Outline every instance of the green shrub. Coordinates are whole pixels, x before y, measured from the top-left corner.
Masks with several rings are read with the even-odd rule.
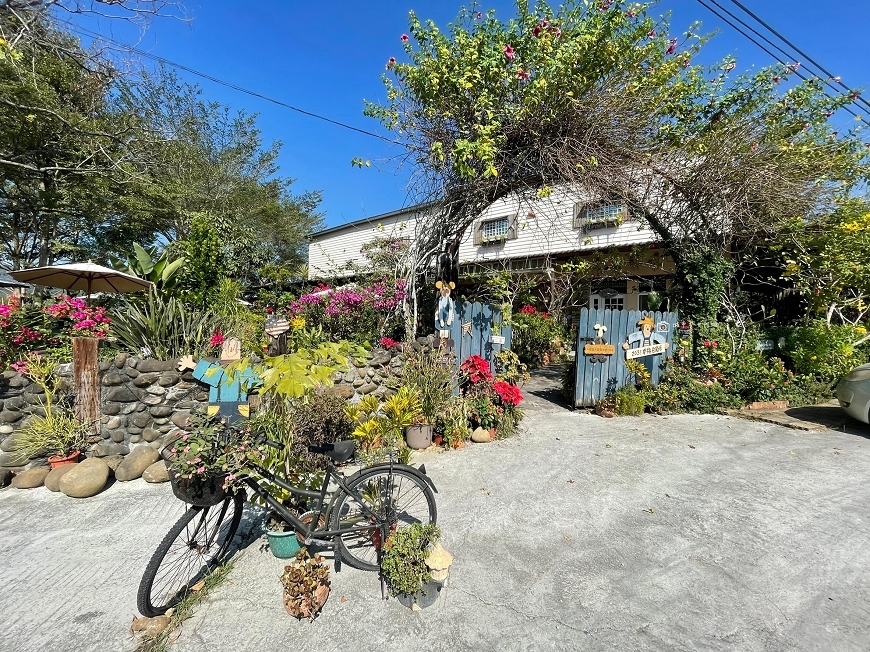
[[[117,308],[112,317],[111,332],[126,349],[133,352],[146,351],[150,356],[160,359],[170,359],[189,354],[200,356],[208,353],[209,339],[214,329],[213,316],[207,312],[187,309],[182,302],[173,297],[168,297],[153,289],[149,292],[146,300],[135,303],[126,302]]]
[[[807,326],[799,326],[781,330],[775,333],[785,339],[784,351],[790,360],[796,374],[813,376],[818,381],[831,386],[855,367],[868,361],[870,350],[870,344],[865,343],[856,347],[854,343],[859,341],[866,334],[866,330],[848,325],[830,325],[824,322],[815,322]]]
[[[639,416],[644,413],[646,401],[646,397],[644,393],[631,386],[626,386],[616,391],[613,396],[615,400],[615,406],[614,411],[619,416]]]
[[[513,314],[511,318],[511,348],[517,355],[520,361],[527,364],[537,365],[541,364],[544,354],[553,350],[558,351],[567,340],[567,329],[558,321],[552,318],[545,312],[537,312],[530,306],[525,306],[522,310]]]

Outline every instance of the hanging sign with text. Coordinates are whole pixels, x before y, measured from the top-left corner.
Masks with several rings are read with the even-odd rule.
[[[663,343],[659,344],[652,344],[635,348],[630,348],[626,350],[625,355],[626,360],[655,355],[659,355],[665,352],[668,347],[668,343]]]

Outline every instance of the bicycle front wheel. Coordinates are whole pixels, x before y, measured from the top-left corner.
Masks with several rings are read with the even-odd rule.
[[[210,507],[191,507],[175,524],[165,537],[151,558],[140,583],[137,598],[137,604],[142,616],[152,617],[164,614],[168,609],[181,601],[195,584],[201,580],[224,559],[241,519],[243,500],[240,494],[227,497],[221,504]]]
[[[392,532],[415,523],[427,524],[435,523],[437,514],[434,494],[428,484],[407,469],[394,468],[378,470],[363,474],[348,485],[348,489],[358,495],[359,499],[343,491],[338,496],[331,512],[329,530],[335,530],[371,526],[367,529],[340,535],[337,540],[338,546],[337,552],[348,565],[362,570],[377,571],[379,567],[378,554],[382,544],[381,535],[382,531]]]

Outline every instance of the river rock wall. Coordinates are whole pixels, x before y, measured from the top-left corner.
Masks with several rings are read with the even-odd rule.
[[[205,409],[208,404],[208,387],[195,379],[190,372],[179,373],[176,360],[144,359],[121,352],[113,359],[100,362],[101,410],[99,433],[87,454],[92,457],[126,455],[137,446],[147,445],[158,448],[173,429],[183,426],[191,412]],[[43,462],[21,460],[14,454],[14,432],[24,426],[33,414],[43,414],[44,391],[27,378],[8,369],[0,375],[0,467],[16,472]],[[334,386],[328,390],[352,402],[367,394],[383,395],[389,392],[386,381],[390,376],[401,375],[402,353],[377,348],[363,361],[349,363],[347,371],[333,375]],[[72,385],[72,364],[58,365],[55,373],[61,378],[61,386],[69,389]],[[420,349],[432,344],[425,337],[413,345]]]

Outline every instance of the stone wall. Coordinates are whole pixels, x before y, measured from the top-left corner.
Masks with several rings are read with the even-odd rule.
[[[88,451],[88,456],[101,457],[127,454],[138,445],[160,446],[168,433],[178,426],[183,426],[191,411],[204,410],[208,403],[208,387],[196,380],[190,372],[179,373],[176,360],[164,361],[140,358],[121,353],[112,360],[100,362],[101,406],[100,440]],[[43,390],[26,378],[12,371],[4,371],[0,377],[0,466],[20,470],[24,465],[13,453],[14,441],[13,432],[23,426],[31,414],[42,414]],[[351,402],[366,394],[383,395],[388,392],[386,380],[390,375],[401,374],[402,358],[400,353],[376,349],[363,364],[350,363],[346,372],[334,374],[335,386],[330,390]],[[72,364],[58,366],[56,372],[68,387],[72,382]],[[414,348],[427,347],[427,338],[421,338]]]

